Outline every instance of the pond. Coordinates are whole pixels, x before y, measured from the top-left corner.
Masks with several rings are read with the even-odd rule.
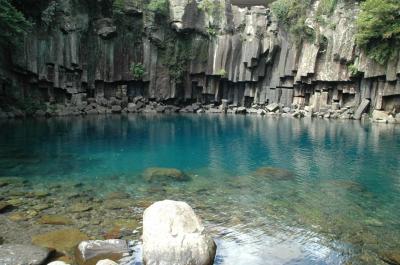
[[[165,199],[184,200],[193,207],[217,242],[218,247],[216,264],[357,264],[380,264],[400,253],[400,126],[364,123],[357,121],[337,121],[228,115],[111,115],[28,120],[1,121],[0,142],[0,202],[12,203],[12,209],[0,214],[0,235],[5,242],[14,243],[30,241],[35,235],[61,228],[76,228],[93,238],[106,238],[116,234],[122,238],[140,240],[142,211],[153,202]],[[172,168],[182,171],[188,177],[184,181],[169,179],[151,181],[144,177],[148,168]],[[42,217],[47,215],[67,218],[69,222],[45,222]]]

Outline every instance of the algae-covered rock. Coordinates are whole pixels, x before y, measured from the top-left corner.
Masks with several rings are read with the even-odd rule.
[[[379,257],[385,262],[391,265],[400,265],[400,250],[396,251],[387,251],[379,253]]]
[[[13,206],[9,203],[4,201],[0,201],[0,213],[2,213],[12,208]]]
[[[107,209],[126,209],[132,206],[132,201],[129,199],[111,199],[113,200],[108,200],[104,202],[103,206]]]
[[[72,229],[65,229],[48,232],[43,234],[39,234],[32,237],[32,244],[40,246],[50,248],[62,253],[71,253],[78,244],[82,241],[89,239],[87,235],[76,229],[70,228]]]
[[[186,174],[179,169],[171,168],[152,167],[145,170],[142,174],[144,179],[149,182],[153,182],[170,180],[177,181],[187,181],[191,179]]]
[[[72,212],[76,213],[80,212],[84,212],[88,211],[92,209],[92,205],[91,207],[90,205],[86,203],[82,203],[78,202],[80,203],[76,203],[70,206],[69,209]]]
[[[253,172],[252,176],[257,177],[261,177],[273,180],[293,180],[295,177],[294,173],[285,169],[269,167],[262,167]]]
[[[17,222],[22,221],[26,221],[33,218],[34,217],[38,215],[38,213],[34,210],[29,210],[25,212],[18,212],[12,213],[7,217],[12,221]]]
[[[69,217],[61,215],[43,215],[38,221],[38,223],[42,224],[61,225],[66,225],[71,224],[73,223],[71,219]]]

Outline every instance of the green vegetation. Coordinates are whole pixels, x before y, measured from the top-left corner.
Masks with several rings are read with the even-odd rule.
[[[225,77],[227,73],[225,69],[220,69],[218,73],[219,76],[224,77]]]
[[[320,2],[318,6],[317,12],[317,16],[324,15],[328,16],[332,14],[334,11],[336,7],[338,0],[320,0]]]
[[[214,26],[210,25],[210,26],[206,28],[206,31],[208,35],[210,38],[210,39],[216,36],[218,32],[218,29]]]
[[[46,109],[46,105],[40,99],[33,97],[24,97],[26,98],[16,100],[16,106],[23,111],[28,115],[33,115],[36,111],[41,110],[45,111]]]
[[[149,5],[148,3],[147,10],[148,10],[156,14],[157,15],[164,16],[168,16],[169,8],[169,1],[167,0],[150,0]]]
[[[139,63],[135,64],[136,63],[132,63],[130,67],[130,70],[133,76],[134,80],[140,80],[142,79],[144,74],[145,74],[145,69],[143,64]]]
[[[358,45],[365,50],[368,56],[372,59],[381,64],[385,64],[390,59],[396,55],[400,46],[400,0],[366,0],[361,6],[361,11],[356,21],[357,29],[356,40]]]
[[[223,8],[223,7],[220,1],[216,0],[203,0],[199,3],[198,7],[199,9],[208,14],[213,16],[222,14]]]
[[[24,15],[13,6],[9,0],[0,0],[0,43],[5,44],[14,45],[18,43],[24,35],[28,32],[32,25],[24,16]]]
[[[276,16],[281,24],[288,28],[289,32],[294,35],[299,43],[303,40],[315,40],[315,35],[314,30],[306,25],[307,12],[310,8],[313,0],[295,0],[297,1],[289,0],[278,0],[272,3],[271,8],[273,12]]]
[[[41,21],[48,27],[51,25],[55,18],[56,11],[58,6],[56,1],[51,1],[47,8],[42,12],[41,17]]]

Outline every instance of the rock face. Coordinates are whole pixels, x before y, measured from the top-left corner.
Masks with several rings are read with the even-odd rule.
[[[217,0],[214,12],[202,8],[196,0],[169,0],[168,14],[161,16],[148,11],[143,0],[125,0],[118,10],[107,5],[108,1],[58,1],[56,14],[49,30],[39,20],[21,47],[11,52],[3,51],[0,56],[0,98],[34,99],[42,103],[35,112],[37,116],[118,113],[133,113],[141,109],[147,113],[176,112],[174,108],[154,105],[143,107],[149,100],[170,104],[189,105],[195,102],[203,104],[230,104],[236,107],[249,107],[254,103],[272,108],[297,106],[301,109],[308,107],[322,117],[357,118],[361,115],[336,113],[328,114],[328,110],[355,110],[365,99],[370,101],[369,111],[378,110],[398,113],[400,108],[400,58],[394,58],[385,65],[379,65],[368,58],[355,44],[355,19],[359,8],[357,3],[339,3],[326,25],[317,24],[316,10],[320,1],[311,8],[308,20],[318,26],[318,35],[323,36],[325,41],[305,41],[298,43],[278,23],[269,9],[262,6],[242,8],[232,5],[229,0]],[[0,117],[17,117],[25,115],[12,106],[7,109],[0,109]],[[131,72],[131,65],[143,65],[144,75],[137,77]],[[222,113],[227,109],[209,108],[209,113]],[[192,107],[186,112],[195,112]]]
[[[143,256],[144,264],[149,265],[209,265],[213,264],[216,251],[216,246],[212,238],[206,234],[203,226],[191,207],[187,203],[166,200],[155,203],[145,210],[143,218]]]
[[[3,245],[0,245],[0,265],[39,265],[43,264],[48,257],[50,253],[48,249],[30,245],[16,245],[7,244]]]

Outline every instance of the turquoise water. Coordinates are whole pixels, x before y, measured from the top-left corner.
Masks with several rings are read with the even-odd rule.
[[[194,207],[218,242],[218,256],[216,264],[339,264],[380,264],[382,252],[400,249],[400,126],[381,124],[363,124],[357,121],[335,121],[243,116],[197,115],[146,115],[116,116],[75,117],[40,120],[1,121],[0,138],[0,176],[14,176],[26,178],[32,183],[32,188],[45,188],[53,184],[74,181],[89,184],[94,194],[101,198],[112,192],[125,192],[134,200],[156,201],[162,199],[177,199],[186,201]],[[143,182],[141,174],[147,167],[168,167],[182,170],[191,176],[192,181],[156,184]],[[292,171],[295,177],[287,179],[276,179],[257,176],[254,172],[261,167],[270,167]]]

